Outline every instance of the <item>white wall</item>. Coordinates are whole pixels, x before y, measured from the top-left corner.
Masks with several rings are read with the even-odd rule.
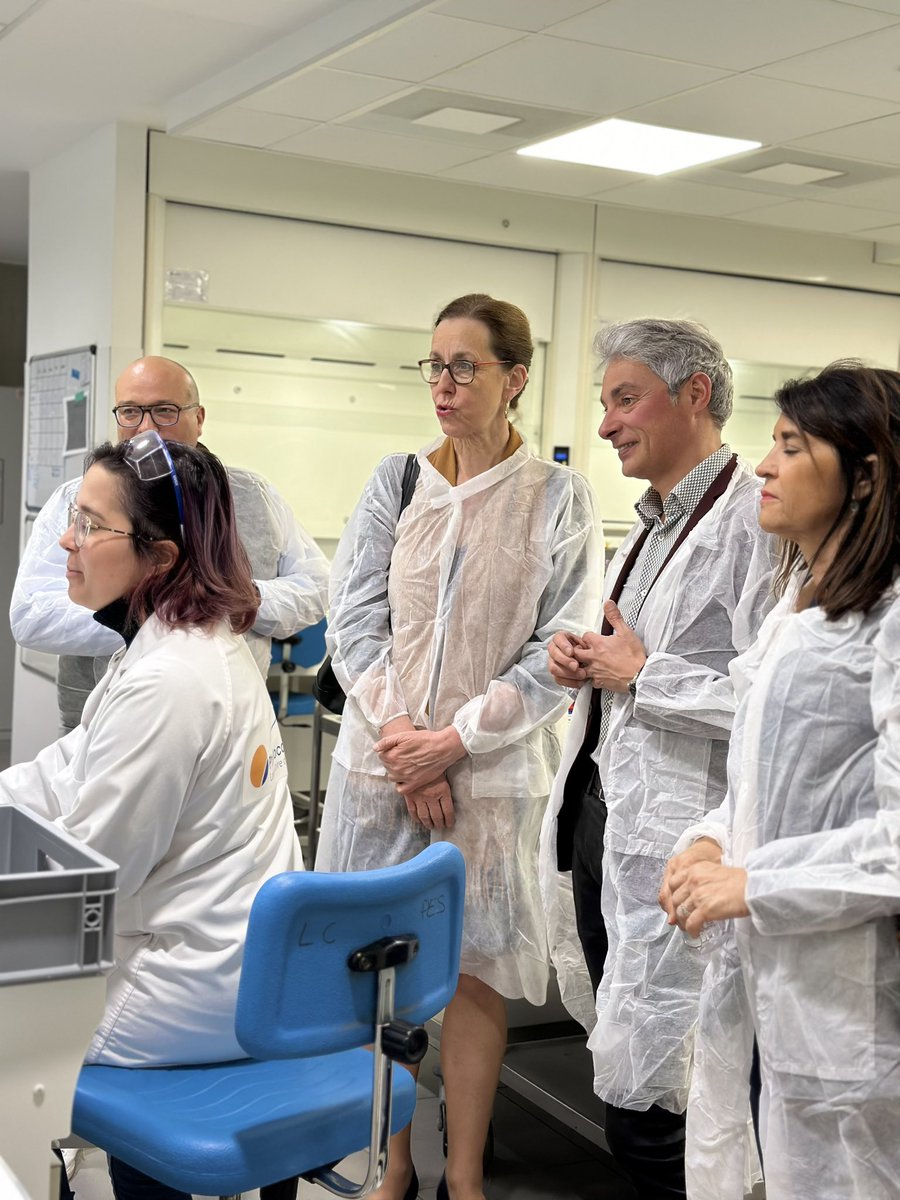
[[[900,354],[900,296],[845,289],[608,261],[598,262],[594,326],[646,316],[696,320],[706,325],[721,343],[729,360],[783,365],[782,378],[820,366],[840,357],[859,357],[871,364],[896,368]],[[596,435],[602,416],[598,392],[595,386],[589,421],[590,452],[586,471],[600,499],[602,514],[607,523],[632,523],[634,502],[647,485],[641,480],[623,479],[616,453]],[[774,409],[758,403],[755,413],[747,405],[724,432],[737,450],[759,460],[758,447],[768,444]]]
[[[96,343],[98,380],[92,396],[95,434],[102,438],[111,432],[112,383],[121,369],[141,353],[143,303],[144,215],[146,183],[146,133],[141,127],[116,125],[104,128],[30,172],[29,240],[28,357]],[[28,760],[58,734],[55,683],[16,662],[11,761]]]
[[[11,595],[18,555],[21,482],[23,411],[21,390],[9,387],[0,387],[0,597],[7,599]],[[0,739],[8,738],[12,724],[12,700],[15,654],[15,646],[8,625],[0,622]]]
[[[706,324],[722,344],[729,358],[762,362],[823,365],[839,357],[858,357],[872,364],[896,369],[900,355],[900,297],[836,288],[613,262],[600,262],[595,325],[650,315],[668,318],[690,318]]]
[[[536,338],[547,341],[552,333],[555,255],[297,220],[288,220],[172,203],[166,206],[163,269],[202,270],[208,274],[207,303],[211,308],[298,318],[323,318],[426,330],[444,303],[456,296],[475,290],[501,294],[527,311]]]

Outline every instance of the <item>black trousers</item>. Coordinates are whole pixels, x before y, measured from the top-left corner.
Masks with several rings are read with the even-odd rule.
[[[644,1112],[621,1108],[606,1104],[605,1130],[608,1144],[615,1159],[628,1175],[640,1200],[686,1200],[684,1160],[686,1114],[675,1114],[654,1105]],[[607,809],[600,793],[599,781],[595,774],[584,795],[574,825],[572,848],[572,877],[577,927],[593,987],[595,992],[602,978],[608,947],[607,934],[601,911],[601,894],[603,874],[603,847]]]

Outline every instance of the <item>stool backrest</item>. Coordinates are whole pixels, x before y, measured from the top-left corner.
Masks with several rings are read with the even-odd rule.
[[[449,843],[434,843],[409,862],[382,869],[350,873],[288,872],[268,880],[258,892],[250,914],[236,1014],[236,1034],[248,1055],[260,1059],[320,1055],[370,1043],[373,1039],[376,986],[376,974],[351,972],[346,962],[353,951],[388,935],[414,934],[419,940],[419,952],[411,962],[396,969],[395,1017],[419,1025],[447,1005],[457,986],[466,870],[460,851]]]
[[[295,636],[297,640],[296,645],[292,647],[291,659],[300,666],[309,668],[318,665],[324,658],[326,654],[325,632],[326,628],[326,621],[324,617],[316,624],[300,630]]]

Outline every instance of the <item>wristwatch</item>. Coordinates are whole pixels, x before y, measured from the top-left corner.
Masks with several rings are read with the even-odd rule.
[[[643,663],[642,665],[635,674],[633,678],[627,683],[627,689],[633,700],[636,699],[636,692],[637,682],[643,668]]]

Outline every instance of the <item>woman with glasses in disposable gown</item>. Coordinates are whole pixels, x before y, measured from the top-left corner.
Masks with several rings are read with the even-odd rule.
[[[595,610],[603,571],[590,487],[579,474],[535,457],[508,419],[526,385],[533,349],[528,320],[516,306],[476,293],[447,304],[436,321],[430,355],[420,363],[443,436],[417,455],[419,473],[410,503],[398,518],[406,455],[391,455],[377,467],[341,540],[333,568],[328,638],[335,672],[348,695],[329,779],[317,869],[361,870],[409,859],[432,839],[453,840],[467,858],[467,891],[460,981],[442,1022],[441,1056],[447,1106],[447,1168],[437,1196],[473,1200],[482,1196],[482,1155],[506,1041],[505,997],[544,1002],[549,970],[536,860],[541,819],[559,756],[553,726],[571,700],[546,669],[546,642],[560,628],[583,628]],[[411,1200],[419,1190],[406,1131],[393,1140],[389,1171],[377,1200]]]
[[[204,449],[168,442],[152,431],[122,443],[101,445],[90,456],[63,538],[70,598],[94,611],[96,620],[120,633],[126,642],[89,698],[80,725],[29,762],[0,773],[0,801],[36,812],[118,864],[114,970],[108,979],[106,1011],[85,1061],[132,1068],[245,1058],[234,1034],[235,1005],[246,925],[253,897],[266,877],[303,866],[293,828],[284,761],[268,695],[242,633],[253,624],[259,600],[236,529],[228,479],[219,460]],[[118,1200],[190,1200],[112,1158],[109,1169]]]
[[[688,935],[702,935],[715,948],[703,981],[700,1024],[687,1125],[687,1181],[691,1200],[741,1200],[749,1152],[747,1109],[753,1107],[769,1200],[887,1200],[898,1195],[900,1153],[900,856],[900,373],[837,362],[812,379],[787,383],[775,398],[780,411],[771,452],[762,463],[761,527],[786,539],[781,601],[765,621],[756,645],[731,665],[738,703],[728,760],[729,792],[723,807],[686,834],[667,870],[661,901]]]

